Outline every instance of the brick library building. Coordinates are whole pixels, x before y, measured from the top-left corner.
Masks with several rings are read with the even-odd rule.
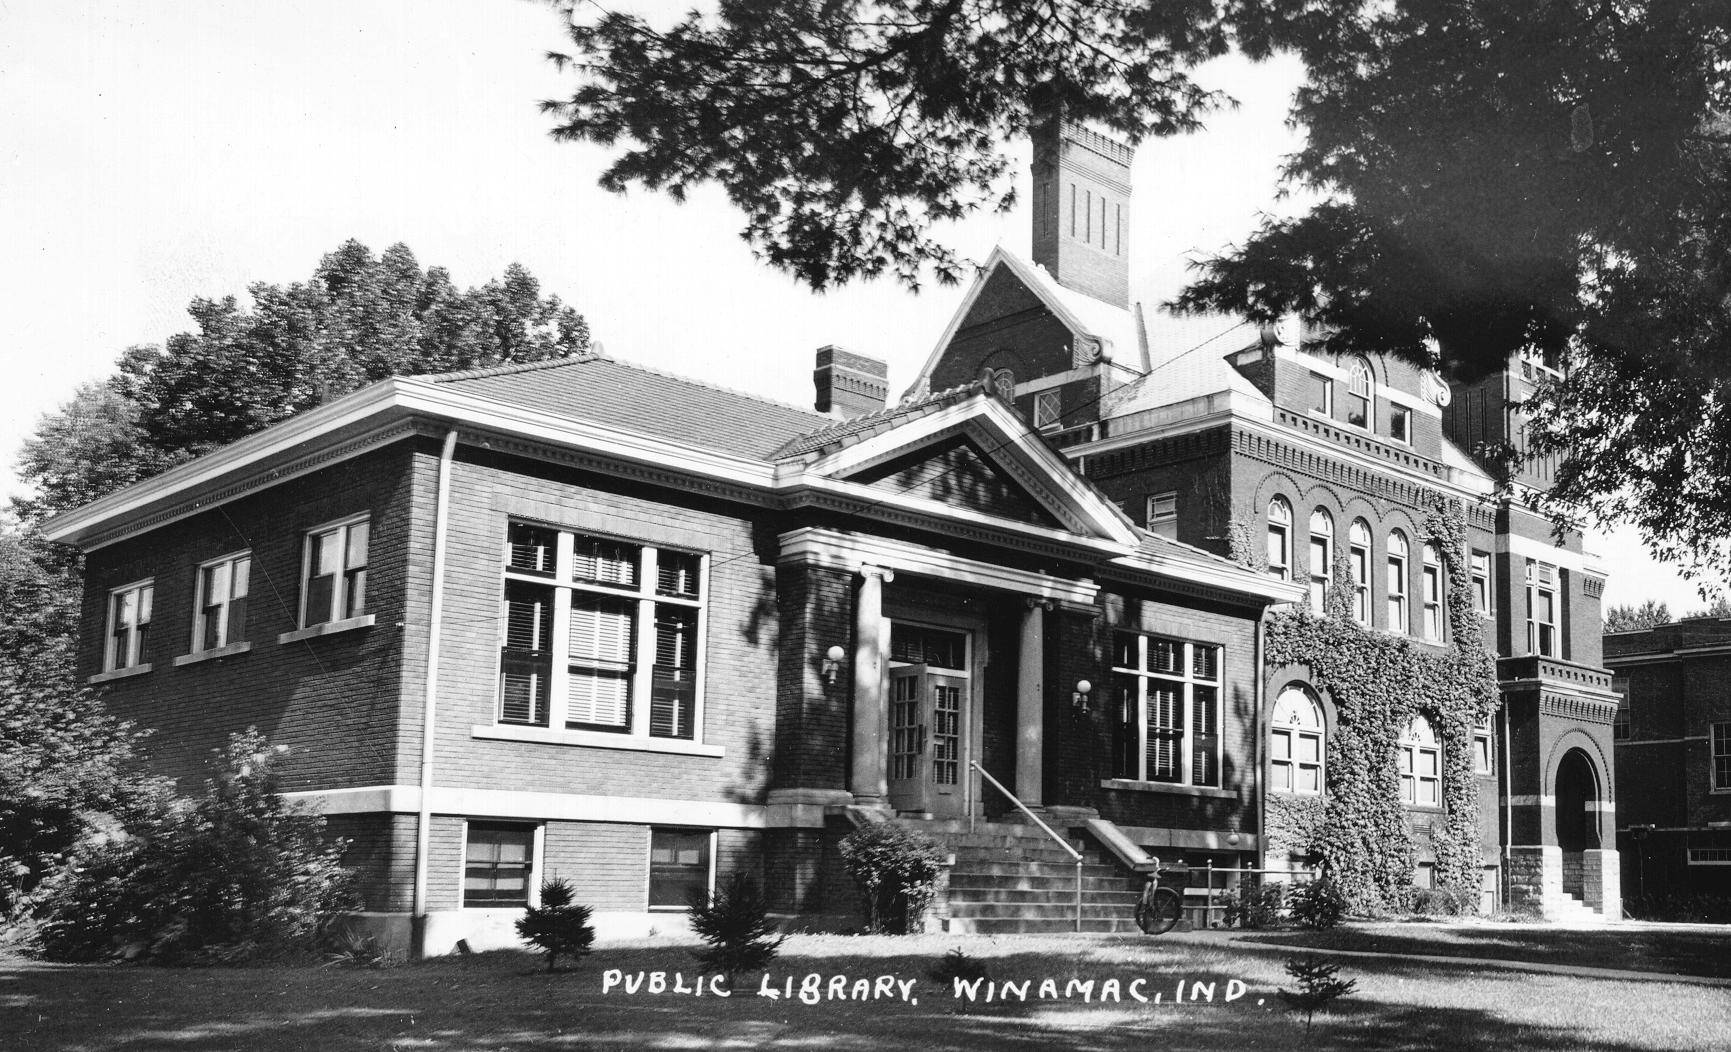
[[[1468,385],[1332,343],[1315,327],[1167,317],[1129,300],[1130,149],[1080,126],[1052,121],[1036,134],[1032,259],[995,249],[903,397],[891,402],[885,364],[832,346],[818,351],[812,411],[598,356],[382,381],[53,520],[48,535],[87,554],[81,671],[120,715],[148,727],[155,768],[195,785],[209,751],[250,726],[289,748],[284,789],[326,815],[362,882],[367,921],[394,945],[429,954],[512,943],[512,923],[546,877],[569,878],[606,935],[677,926],[689,892],[741,867],[762,879],[792,924],[846,924],[858,909],[835,844],[860,823],[891,820],[927,830],[953,858],[934,922],[960,932],[1070,930],[1067,896],[1010,894],[1072,873],[1068,851],[1082,852],[1088,929],[1126,929],[1149,857],[1228,869],[1304,870],[1318,860],[1275,827],[1275,814],[1329,801],[1336,729],[1355,714],[1305,660],[1267,659],[1269,618],[1325,608],[1331,593],[1361,629],[1417,648],[1482,647],[1495,661],[1496,705],[1461,735],[1424,703],[1379,745],[1410,841],[1415,885],[1433,880],[1432,825],[1466,821],[1476,830],[1481,909],[1529,902],[1549,915],[1621,915],[1611,737],[1618,703],[1600,655],[1601,572],[1573,535],[1555,544],[1547,521],[1505,496],[1464,449],[1521,436],[1512,402],[1545,364],[1513,357],[1504,371]],[[1445,552],[1427,517],[1440,500],[1463,510],[1465,543]],[[1445,614],[1450,588],[1472,597],[1470,622]],[[1549,466],[1532,461],[1516,481],[1542,489]],[[1058,852],[1023,807],[1067,838]]]

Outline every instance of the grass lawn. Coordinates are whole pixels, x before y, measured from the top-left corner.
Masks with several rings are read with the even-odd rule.
[[[798,1048],[947,1050],[968,1048],[1183,1049],[1297,1049],[1305,1046],[1302,1023],[1286,1012],[1275,993],[1289,949],[1264,944],[1226,943],[1202,934],[1165,936],[921,936],[901,939],[802,935],[789,940],[768,975],[778,991],[793,979],[795,999],[758,997],[759,979],[742,979],[730,997],[650,991],[647,976],[634,993],[602,988],[609,973],[681,972],[688,986],[697,974],[685,946],[668,942],[602,948],[575,970],[548,975],[535,957],[508,951],[377,969],[319,968],[186,969],[49,965],[16,957],[0,958],[0,1049],[239,1049],[311,1051],[333,1049],[601,1049]],[[1342,974],[1357,980],[1359,989],[1316,1020],[1313,1044],[1317,1048],[1724,1049],[1731,1040],[1731,989],[1685,982],[1588,979],[1461,965],[1341,957]],[[994,981],[1030,980],[1028,1001],[960,1001],[925,974],[948,949],[958,946],[985,963]],[[1086,1001],[1077,986],[1068,998],[1038,1000],[1040,982],[1062,992],[1072,980],[1095,983]],[[820,1001],[804,1004],[796,990],[809,973],[822,976]],[[1565,944],[1582,933],[1534,930],[1528,949],[1550,936]],[[1213,983],[1213,1002],[1190,1000],[1194,982]],[[829,1000],[832,993],[869,995],[870,1000]],[[1113,979],[1120,999],[1101,1001]],[[1186,984],[1184,1001],[1172,1003],[1180,979]]]

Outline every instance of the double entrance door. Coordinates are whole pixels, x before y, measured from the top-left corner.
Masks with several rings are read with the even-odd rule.
[[[968,633],[896,622],[892,624],[888,692],[888,787],[891,806],[898,811],[930,814],[940,818],[963,816],[967,808],[967,730],[971,723]]]

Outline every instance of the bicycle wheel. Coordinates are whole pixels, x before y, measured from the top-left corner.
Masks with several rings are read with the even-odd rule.
[[[1176,926],[1182,912],[1181,901],[1176,892],[1166,888],[1156,888],[1151,898],[1146,896],[1138,902],[1135,913],[1136,924],[1144,933],[1152,935],[1164,934]]]

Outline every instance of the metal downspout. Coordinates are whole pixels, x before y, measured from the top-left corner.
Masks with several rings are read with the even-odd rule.
[[[458,436],[454,427],[445,436],[439,462],[432,549],[432,570],[424,699],[412,920],[412,955],[425,956],[428,890],[431,806],[435,753],[435,725],[444,582],[444,568],[451,468]]]
[[[1504,811],[1504,818],[1502,834],[1502,909],[1510,908],[1509,893],[1512,886],[1510,871],[1512,848],[1512,795],[1510,773],[1510,758],[1512,754],[1508,711],[1509,705],[1506,696],[1500,706],[1502,730],[1502,780]]]
[[[1267,610],[1266,607],[1256,624],[1254,639],[1254,668],[1253,699],[1255,707],[1255,726],[1256,744],[1254,752],[1256,767],[1253,783],[1256,787],[1257,848],[1256,853],[1256,868],[1264,870],[1268,869],[1267,856],[1268,831],[1266,827],[1266,786],[1268,737],[1265,726],[1266,671],[1265,666],[1264,641]]]

